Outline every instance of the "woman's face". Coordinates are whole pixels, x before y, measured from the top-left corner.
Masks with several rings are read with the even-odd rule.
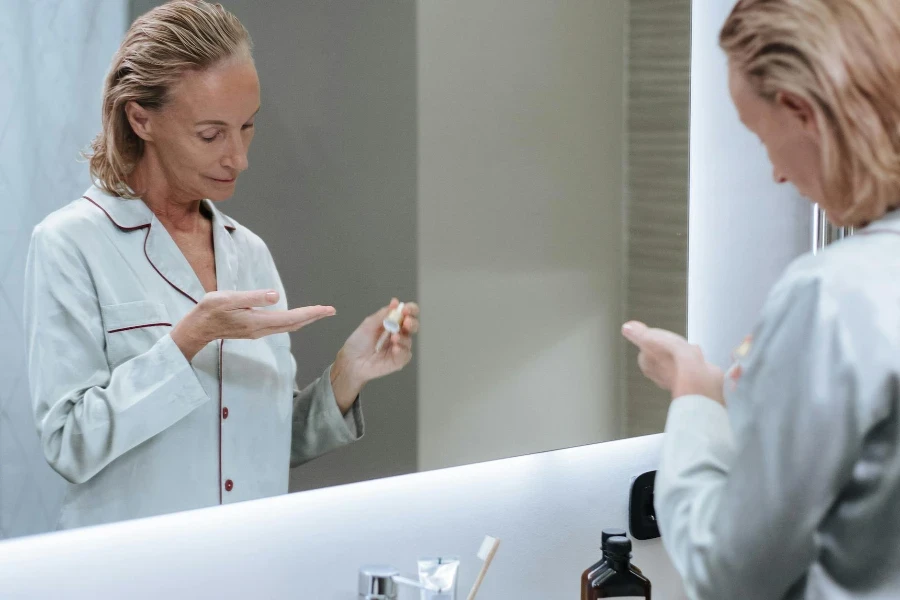
[[[820,139],[812,108],[803,100],[789,94],[779,93],[773,102],[758,95],[744,75],[731,65],[729,69],[729,86],[731,95],[740,118],[744,125],[757,136],[765,147],[773,167],[773,178],[778,183],[791,182],[801,194],[812,201],[822,204],[825,199],[823,192]]]
[[[204,71],[187,72],[171,90],[168,103],[155,112],[138,109],[131,119],[136,132],[146,141],[144,160],[154,160],[165,179],[165,187],[174,196],[191,200],[201,199],[224,200],[232,196],[238,175],[248,167],[248,150],[254,134],[254,119],[260,105],[260,91],[257,73],[251,60],[242,58],[227,61]]]

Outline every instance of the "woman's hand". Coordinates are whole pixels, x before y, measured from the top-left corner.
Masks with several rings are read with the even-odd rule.
[[[171,336],[189,362],[209,342],[218,339],[256,339],[272,334],[295,331],[320,319],[335,315],[335,308],[328,306],[312,306],[283,311],[256,310],[260,307],[270,306],[278,301],[278,293],[272,290],[250,291],[219,291],[207,293],[200,301],[172,330]]]
[[[638,364],[644,375],[661,388],[670,391],[673,399],[681,396],[695,394],[708,397],[724,405],[723,388],[723,373],[721,369],[706,362],[699,347],[689,343],[683,337],[665,330],[648,328],[645,324],[635,321],[624,324],[622,330],[623,336],[639,348]]]
[[[419,331],[419,306],[412,302],[405,304],[402,315],[400,332],[391,335],[378,354],[375,349],[379,337],[384,332],[383,321],[393,309],[400,305],[396,297],[389,305],[366,318],[347,340],[339,352],[331,371],[331,378],[335,396],[342,413],[346,413],[366,384],[370,381],[400,370],[408,364],[412,357],[412,337]]]

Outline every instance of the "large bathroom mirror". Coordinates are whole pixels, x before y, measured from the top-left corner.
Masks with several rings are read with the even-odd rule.
[[[620,339],[620,324],[633,317],[684,334],[686,320],[691,0],[390,0],[222,0],[250,30],[263,96],[248,170],[240,178],[235,196],[218,207],[267,241],[293,306],[332,304],[339,315],[291,334],[300,387],[319,375],[360,321],[394,297],[420,303],[422,326],[412,363],[402,372],[370,384],[361,396],[367,431],[363,439],[290,471],[291,492],[661,432],[668,406],[666,397],[640,375],[633,350]],[[60,4],[59,14],[31,13],[25,2],[1,11],[33,53],[2,52],[5,71],[14,75],[8,121],[42,127],[41,137],[7,127],[0,174],[17,172],[0,183],[28,193],[1,195],[6,205],[28,197],[5,211],[19,216],[12,234],[2,230],[2,346],[5,358],[0,407],[0,536],[12,537],[56,528],[64,481],[46,465],[32,419],[25,368],[21,286],[30,229],[52,211],[80,196],[89,184],[86,165],[74,159],[99,128],[100,88],[110,59],[130,21],[162,2],[155,0],[86,0]],[[60,98],[70,98],[62,112],[54,109]]]

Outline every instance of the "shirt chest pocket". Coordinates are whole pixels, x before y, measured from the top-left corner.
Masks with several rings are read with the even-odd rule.
[[[102,306],[101,312],[105,333],[107,359],[110,367],[114,368],[126,361],[147,351],[161,338],[171,331],[172,327],[165,304],[147,301],[136,301],[127,303]]]

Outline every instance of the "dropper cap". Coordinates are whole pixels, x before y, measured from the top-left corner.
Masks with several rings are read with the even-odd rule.
[[[400,302],[398,306],[389,312],[388,316],[383,321],[383,326],[384,330],[376,343],[375,350],[376,353],[380,352],[390,335],[399,333],[401,328],[401,321],[403,317],[403,310],[405,306],[405,302]]]
[[[400,323],[405,305],[402,301],[395,309],[393,309],[383,321],[383,327],[388,331],[392,333],[398,333],[400,330]]]

